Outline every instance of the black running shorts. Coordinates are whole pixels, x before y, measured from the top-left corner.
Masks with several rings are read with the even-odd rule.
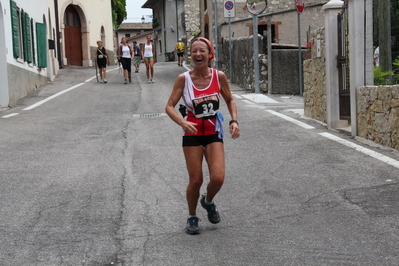
[[[189,146],[200,146],[202,145],[204,147],[211,143],[215,142],[219,142],[223,143],[223,139],[218,138],[218,134],[212,134],[212,135],[192,136],[183,136],[182,146],[184,147]]]

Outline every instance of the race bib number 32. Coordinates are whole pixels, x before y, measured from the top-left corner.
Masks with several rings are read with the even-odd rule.
[[[195,114],[195,117],[199,118],[211,116],[214,116],[219,108],[219,98],[218,94],[214,94],[196,98],[192,100],[194,110]]]

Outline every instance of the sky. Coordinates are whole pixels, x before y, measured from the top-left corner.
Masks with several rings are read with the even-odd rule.
[[[148,15],[152,15],[152,9],[147,8],[142,10],[141,6],[148,0],[126,0],[126,4],[127,18],[124,22],[141,22],[141,18],[144,14],[144,16]],[[151,18],[147,18],[145,22],[151,22]]]

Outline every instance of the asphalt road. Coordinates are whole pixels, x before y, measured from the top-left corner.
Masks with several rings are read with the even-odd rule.
[[[108,68],[108,84],[98,84],[94,77],[95,69],[64,67],[55,80],[21,101],[16,108],[0,110],[0,238],[0,265],[126,265],[393,265],[399,265],[399,152],[381,147],[343,133],[327,129],[325,125],[302,116],[303,100],[299,96],[263,95],[251,94],[236,85],[231,86],[238,106],[241,137],[237,139],[225,138],[227,174],[225,185],[215,199],[222,218],[221,224],[213,225],[208,222],[205,210],[199,207],[201,235],[187,235],[184,230],[187,214],[185,195],[187,176],[181,145],[181,129],[164,114],[164,107],[176,76],[186,70],[173,62],[155,64],[155,84],[148,84],[142,65],[140,74],[133,74],[133,83],[124,85],[122,76],[114,65]],[[225,129],[230,118],[224,104],[222,110],[226,116]]]

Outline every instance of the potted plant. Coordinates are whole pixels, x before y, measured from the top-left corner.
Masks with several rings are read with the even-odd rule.
[[[306,54],[306,59],[311,59],[311,52],[313,44],[313,41],[309,41],[305,47],[306,48],[306,52],[305,56]]]

